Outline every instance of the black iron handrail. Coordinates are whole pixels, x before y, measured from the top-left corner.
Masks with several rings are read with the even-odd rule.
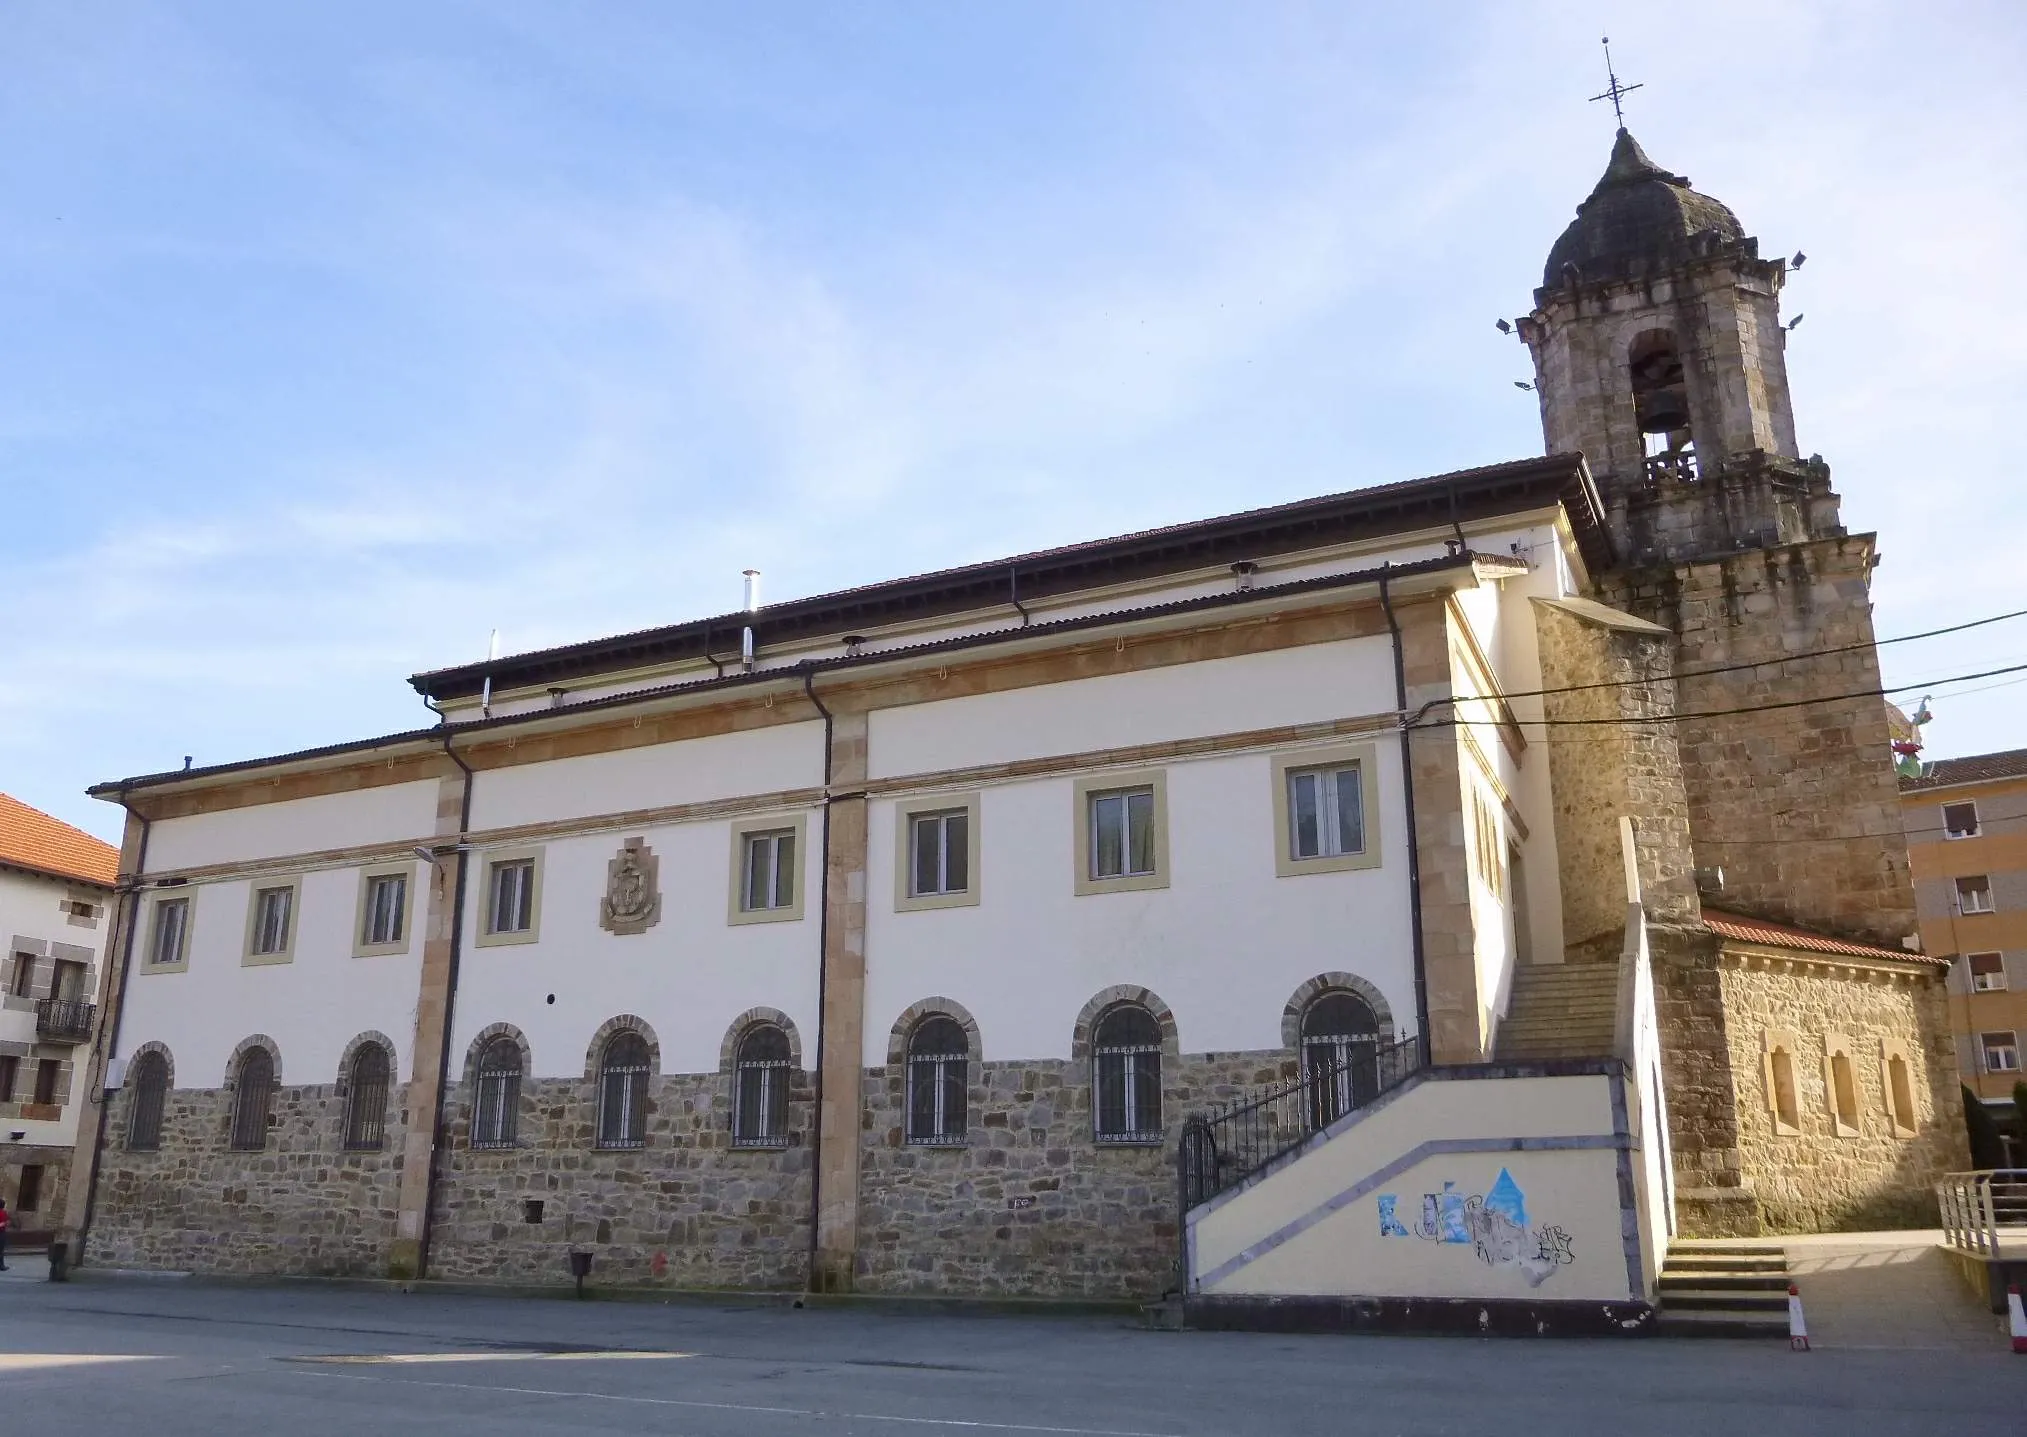
[[[36,1024],[38,1037],[85,1041],[91,1037],[96,1005],[86,1000],[55,998],[39,999],[36,1006]]]
[[[1184,1212],[1253,1176],[1306,1141],[1311,1135],[1394,1088],[1422,1067],[1421,1044],[1415,1035],[1389,1040],[1375,1038],[1365,1051],[1355,1051],[1345,1061],[1311,1067],[1299,1078],[1257,1089],[1233,1102],[1189,1118],[1184,1122],[1178,1154],[1181,1205]]]

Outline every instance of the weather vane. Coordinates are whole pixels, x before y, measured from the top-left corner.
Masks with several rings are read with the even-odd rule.
[[[1602,38],[1610,83],[1607,91],[1591,98],[1592,102],[1609,99],[1613,105],[1618,128],[1624,129],[1624,119],[1621,101],[1624,96],[1644,86],[1640,83],[1621,85],[1613,69],[1609,49],[1609,36]]]

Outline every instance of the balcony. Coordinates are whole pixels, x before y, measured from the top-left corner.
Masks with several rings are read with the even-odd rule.
[[[1695,483],[1701,478],[1694,449],[1683,449],[1664,452],[1648,456],[1644,461],[1645,477],[1648,487],[1657,487],[1665,483]]]
[[[93,1032],[95,1005],[91,1002],[73,999],[45,998],[36,1003],[37,1038],[46,1042],[74,1044],[89,1041]]]

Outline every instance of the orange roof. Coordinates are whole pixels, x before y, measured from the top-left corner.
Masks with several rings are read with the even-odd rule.
[[[106,887],[116,884],[120,852],[109,844],[6,795],[0,793],[0,863]]]
[[[1824,953],[1948,966],[1948,960],[1912,951],[1844,940],[1798,927],[1706,908],[1702,911],[1705,925],[1720,936],[1740,941]]]

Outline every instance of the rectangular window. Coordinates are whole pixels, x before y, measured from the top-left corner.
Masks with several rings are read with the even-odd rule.
[[[533,860],[517,859],[492,864],[487,929],[491,934],[517,934],[532,931],[533,925],[535,876]]]
[[[36,1211],[39,1207],[44,1169],[41,1165],[25,1165],[21,1171],[17,1194],[16,1206],[19,1211],[26,1212]]]
[[[1967,960],[1972,990],[1981,992],[2005,990],[2007,985],[2002,955],[1996,952],[1967,954]]]
[[[1155,844],[1155,797],[1152,788],[1136,788],[1089,795],[1090,847],[1089,878],[1099,880],[1152,876],[1156,871]]]
[[[741,871],[741,908],[750,913],[789,909],[794,906],[796,836],[793,829],[751,832],[744,835]]]
[[[43,1059],[38,1062],[35,1081],[33,1103],[40,1105],[54,1105],[57,1101],[61,1062],[56,1059]]]
[[[254,893],[254,909],[249,953],[255,957],[287,955],[290,947],[295,890],[293,886],[276,886],[256,889]]]
[[[2016,1034],[2012,1032],[1988,1032],[1980,1035],[1985,1071],[1989,1073],[2001,1073],[2016,1072],[2020,1070],[2019,1054]]]
[[[969,813],[965,810],[915,814],[909,818],[911,861],[909,897],[944,896],[968,892],[970,880],[969,845]]]
[[[1959,912],[1966,914],[1993,913],[1994,907],[1989,878],[1985,875],[1958,877],[1956,884]]]
[[[1360,765],[1353,764],[1340,767],[1290,771],[1287,775],[1290,854],[1296,860],[1356,855],[1364,850],[1364,820]]]
[[[65,905],[67,915],[74,918],[89,920],[97,917],[97,909],[95,904],[86,901],[76,900],[68,900]]]
[[[150,967],[177,967],[183,965],[189,924],[189,897],[179,897],[157,901],[154,911],[154,924],[148,949],[148,959]]]
[[[11,1056],[0,1056],[0,1103],[8,1103],[14,1100],[18,1079],[19,1057]]]
[[[31,997],[37,961],[36,956],[25,953],[16,953],[14,959],[9,992],[15,997],[26,998]]]
[[[87,986],[88,969],[85,964],[70,960],[54,960],[52,973],[50,996],[60,1001],[74,1003],[88,999]]]
[[[1977,836],[1980,830],[1976,805],[1973,801],[1943,804],[1942,809],[1943,823],[1946,839],[1959,839]]]
[[[405,936],[407,878],[405,874],[385,874],[367,877],[360,944],[366,947],[399,944]]]

